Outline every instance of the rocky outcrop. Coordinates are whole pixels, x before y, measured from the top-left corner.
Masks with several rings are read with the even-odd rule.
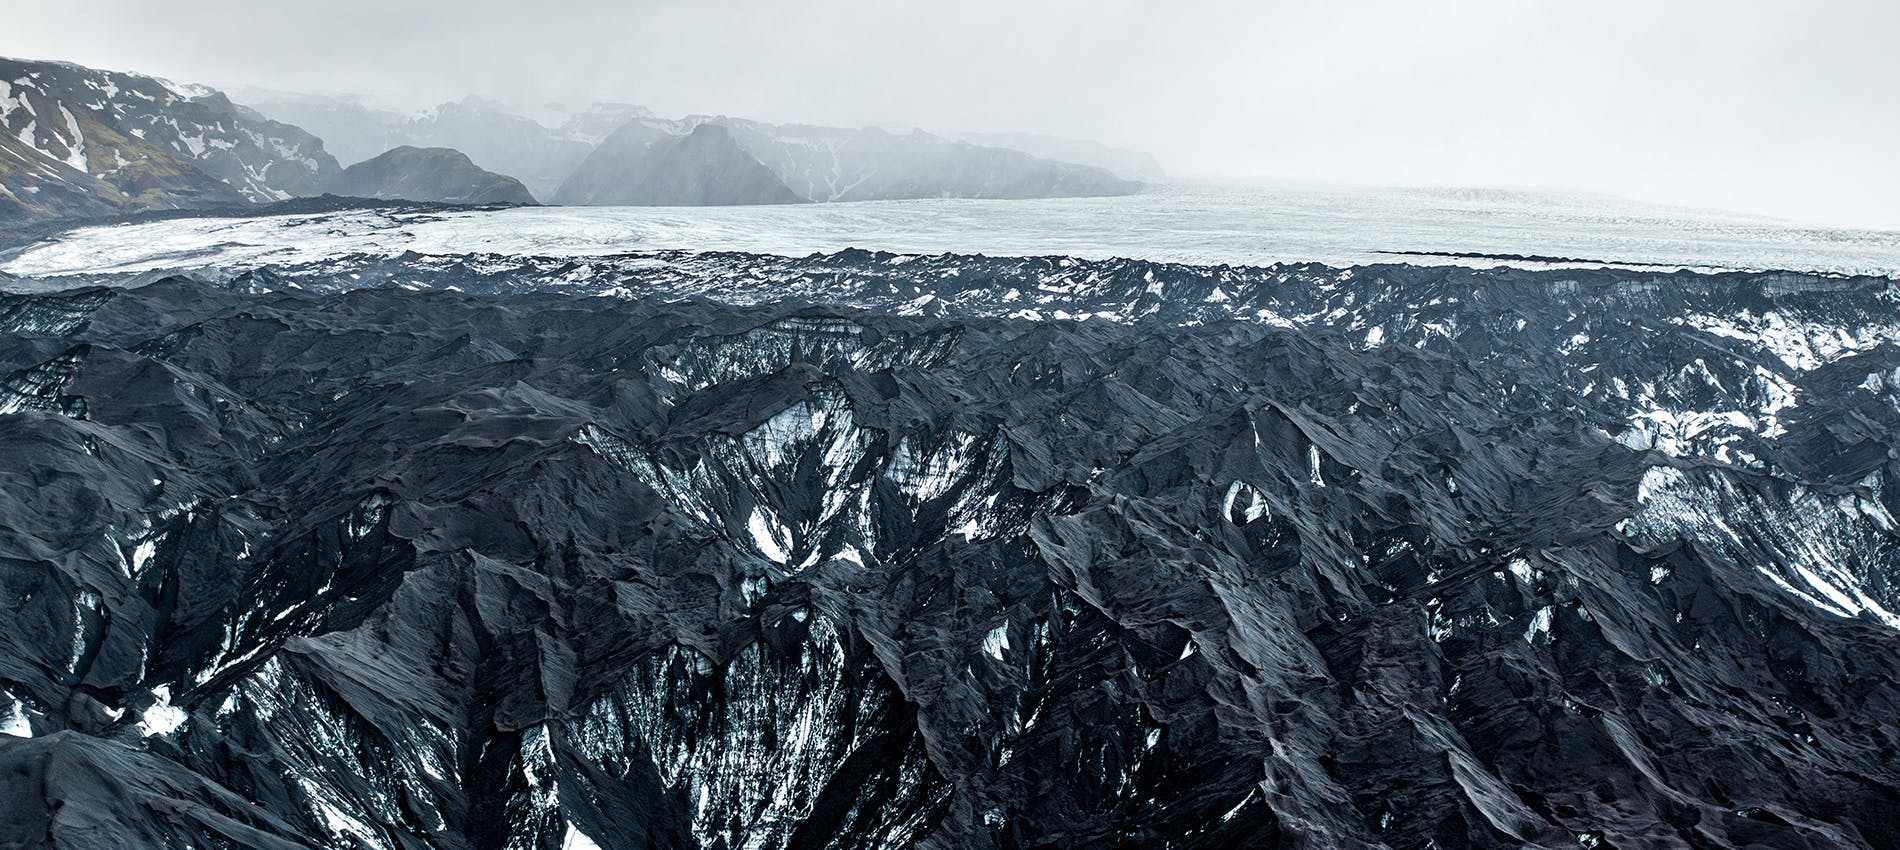
[[[484,170],[476,166],[461,152],[445,148],[419,148],[403,146],[392,149],[378,156],[345,168],[332,187],[334,194],[355,197],[466,204],[534,205],[536,201],[523,184],[514,178]]]
[[[679,254],[601,260],[381,256],[0,298],[0,599],[0,838],[17,847],[1522,847],[1891,848],[1900,832],[1900,587],[1893,570],[1900,544],[1900,339],[1895,280],[1784,275],[1298,266],[1255,268],[847,252],[803,258]]]
[[[66,63],[0,59],[0,219],[88,216],[138,211],[233,206],[318,194],[339,168],[317,138],[294,126],[270,121],[210,89],[181,86],[151,77],[92,69]]]

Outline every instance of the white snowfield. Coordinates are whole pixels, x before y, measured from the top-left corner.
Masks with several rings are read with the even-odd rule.
[[[854,248],[928,254],[949,252],[1015,256],[1127,257],[1185,263],[1252,265],[1314,261],[1337,265],[1395,262],[1477,265],[1651,265],[1675,268],[1808,271],[1900,276],[1900,233],[1815,227],[1725,213],[1652,206],[1606,197],[1508,190],[1376,189],[1301,185],[1167,186],[1125,197],[1001,201],[944,199],[750,207],[550,207],[439,213],[374,210],[253,218],[194,218],[80,229],[28,248],[0,265],[0,271],[26,277],[302,263],[349,254],[486,254],[580,257],[658,250],[739,251],[798,256]],[[1515,255],[1583,261],[1575,263],[1508,261],[1473,255]],[[1445,252],[1459,257],[1409,255],[1396,252]]]

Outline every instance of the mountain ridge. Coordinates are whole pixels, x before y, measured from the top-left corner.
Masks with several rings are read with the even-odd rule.
[[[520,179],[536,198],[549,198],[599,141],[597,122],[618,124],[613,116],[626,114],[628,108],[611,105],[566,116],[573,128],[550,128],[529,117],[514,114],[497,103],[473,96],[444,104],[417,114],[371,105],[354,98],[299,95],[292,93],[257,91],[244,96],[254,99],[259,110],[314,129],[327,139],[336,139],[342,159],[365,160],[396,146],[448,147],[465,153],[480,168]]]
[[[875,128],[850,129],[799,124],[775,124],[725,116],[694,115],[669,120],[630,103],[599,103],[577,111],[547,110],[559,123],[556,127],[510,111],[500,104],[473,96],[416,113],[369,107],[355,99],[256,92],[263,110],[318,129],[321,135],[359,139],[350,149],[359,152],[391,142],[462,149],[481,167],[521,177],[539,199],[637,193],[634,188],[570,186],[585,160],[617,131],[628,137],[664,134],[683,138],[705,123],[727,127],[748,156],[766,165],[800,200],[818,202],[929,197],[1058,197],[1123,194],[1137,190],[1139,181],[1125,180],[1091,163],[1073,163],[994,146],[957,147],[957,139],[926,134],[896,134]],[[597,161],[589,171],[629,171],[635,162],[609,168]],[[1097,152],[1098,146],[1067,141],[1067,149]],[[512,140],[504,149],[483,143],[494,136]]]
[[[536,199],[519,180],[479,168],[462,152],[448,148],[422,148],[399,146],[370,159],[346,167],[330,187],[340,195],[376,199],[480,205],[536,205]]]
[[[281,200],[316,190],[340,169],[318,139],[291,125],[270,121],[209,89],[181,86],[149,76],[92,69],[70,63],[0,59],[0,174],[0,214],[13,218],[88,215],[146,210]]]
[[[791,204],[805,201],[765,165],[741,148],[730,132],[717,124],[703,124],[681,136],[636,120],[605,138],[551,198],[563,205],[633,205],[694,206],[748,204]]]
[[[689,116],[680,123],[687,128],[710,124],[727,127],[743,149],[768,166],[800,196],[815,202],[886,200],[935,197],[1011,199],[1124,195],[1139,191],[1143,184],[1118,178],[1106,169],[1046,159],[1016,150],[972,144],[919,131],[898,135],[875,127],[852,130],[797,124],[773,124],[723,116]]]
[[[138,74],[93,69],[63,61],[0,60],[0,215],[4,220],[104,218],[153,210],[215,208],[335,193],[392,197],[398,185],[408,201],[443,201],[479,197],[522,203],[533,197],[644,204],[792,203],[939,197],[1030,198],[1128,194],[1143,186],[1100,169],[925,134],[772,124],[722,116],[666,120],[632,104],[602,103],[575,112],[549,106],[563,121],[557,129],[473,96],[416,116],[374,108],[354,99],[259,92],[270,111],[319,126],[349,158],[388,171],[401,162],[433,173],[345,182],[342,168],[319,136],[234,102],[223,92]],[[479,170],[521,182],[525,191],[427,185],[444,178],[447,159],[409,154],[407,148],[452,148]],[[497,180],[459,172],[454,181]],[[590,179],[619,182],[589,187]]]

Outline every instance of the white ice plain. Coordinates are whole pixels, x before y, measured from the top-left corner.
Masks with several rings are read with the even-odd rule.
[[[1009,201],[943,199],[749,207],[549,207],[432,213],[379,210],[256,218],[193,218],[79,229],[25,249],[0,264],[0,271],[23,277],[298,264],[352,254],[400,254],[583,257],[661,250],[736,251],[800,256],[854,247],[903,253],[975,253],[1009,256],[1125,257],[1183,263],[1251,265],[1307,261],[1339,265],[1407,261],[1489,266],[1507,262],[1474,255],[1510,255],[1581,260],[1573,265],[1652,265],[1678,268],[1809,271],[1900,276],[1900,233],[1816,227],[1736,214],[1645,205],[1603,196],[1510,190],[1382,189],[1276,184],[1167,186],[1126,197]],[[1465,256],[1448,258],[1402,252],[1441,252]]]

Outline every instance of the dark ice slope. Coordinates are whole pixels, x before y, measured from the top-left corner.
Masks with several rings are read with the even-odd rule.
[[[18,847],[1887,848],[1900,845],[1900,636],[1894,618],[1900,355],[1894,348],[1893,280],[1376,268],[1201,269],[1140,263],[848,254],[795,260],[725,255],[562,261],[376,259],[0,298],[0,725],[31,737],[0,737],[0,846]]]

